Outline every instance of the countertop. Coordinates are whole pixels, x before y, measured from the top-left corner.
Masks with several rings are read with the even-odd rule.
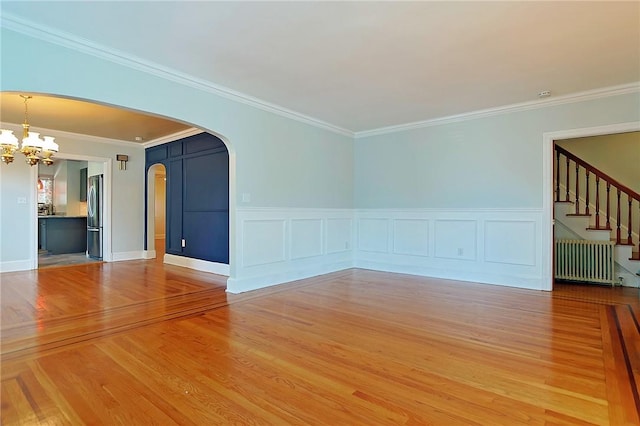
[[[63,215],[38,215],[38,218],[49,219],[68,219],[66,218],[72,219],[83,218],[87,219],[87,216],[81,216]]]

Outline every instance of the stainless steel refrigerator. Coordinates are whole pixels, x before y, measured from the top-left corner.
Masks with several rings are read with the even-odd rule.
[[[103,205],[103,197],[102,193],[103,183],[103,175],[97,175],[88,177],[87,190],[87,256],[96,259],[102,259],[103,255],[102,247],[103,239],[102,235],[103,229],[102,213]]]

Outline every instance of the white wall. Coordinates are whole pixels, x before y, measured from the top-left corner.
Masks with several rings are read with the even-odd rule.
[[[640,96],[635,93],[512,113],[361,138],[355,141],[355,208],[519,208],[542,207],[542,134],[547,132],[635,121],[640,117]]]
[[[30,186],[31,178],[31,170],[20,158],[18,153],[14,162],[10,166],[0,162],[0,271],[6,271],[28,269],[35,267],[35,253],[37,249],[32,238],[29,238],[28,230],[31,225],[29,217],[32,216],[35,222],[36,190]]]
[[[544,279],[548,272],[540,261],[550,249],[544,239],[546,218],[543,182],[551,176],[543,176],[544,133],[633,121],[640,117],[640,95],[633,93],[420,128],[356,139],[230,99],[198,81],[164,78],[159,70],[151,74],[92,55],[82,53],[2,29],[3,90],[54,94],[102,102],[174,118],[220,135],[229,144],[231,177],[230,270],[228,290],[238,292],[354,265],[382,269],[544,289]],[[142,153],[119,150],[133,158],[126,173],[139,174],[135,184],[114,170],[114,221],[114,250],[134,250],[142,248]],[[1,210],[4,229],[5,213],[20,226],[20,206],[14,203],[19,191],[13,188]],[[78,152],[88,149],[87,144],[70,144],[63,148]],[[48,67],[23,67],[36,56]],[[97,155],[107,154],[106,149],[95,147]],[[353,239],[342,241],[350,231]],[[17,182],[11,171],[10,182]],[[338,250],[342,244],[351,248]]]
[[[2,91],[46,93],[91,100],[169,117],[221,135],[230,146],[235,163],[235,194],[251,194],[250,207],[283,207],[350,208],[353,201],[352,169],[353,157],[352,138],[279,115],[214,94],[211,90],[195,81],[180,83],[36,39],[2,28]],[[30,61],[36,56],[47,63],[47,67],[24,67],[22,61]]]
[[[570,129],[580,129],[637,121],[640,116],[640,94],[632,93],[445,124],[438,124],[392,133],[360,138],[355,141],[355,197],[357,237],[354,257],[356,266],[375,269],[530,288],[549,289],[551,269],[550,255],[552,247],[550,229],[551,196],[545,201],[542,194],[550,194],[552,182],[552,159],[551,140],[545,143],[545,135]],[[548,176],[543,173],[545,156]]]
[[[66,163],[60,159],[66,155],[96,158],[115,159],[116,154],[127,154],[130,158],[126,172],[119,170],[114,160],[111,169],[112,178],[111,207],[110,213],[113,225],[110,244],[106,244],[114,260],[122,260],[142,257],[143,251],[144,195],[144,150],[142,146],[69,133],[47,130],[46,134],[54,134],[60,147],[59,157],[54,157],[60,167],[66,170]],[[28,231],[36,219],[35,186],[32,182],[31,171],[17,153],[15,162],[10,165],[0,164],[0,178],[2,185],[0,212],[2,226],[0,260],[0,271],[28,269],[35,267],[36,248],[29,242]],[[23,230],[21,240],[8,241],[4,233],[13,234],[12,226]],[[32,200],[23,205],[13,202],[17,197]],[[2,123],[3,128],[15,129],[17,125]]]
[[[245,193],[247,202],[237,202],[244,208],[267,207],[276,208],[349,209],[353,202],[353,143],[349,136],[284,116],[221,96],[196,81],[179,82],[125,66],[2,28],[2,76],[0,89],[4,91],[44,93],[94,101],[169,117],[215,133],[228,143],[230,154],[230,275],[239,278],[252,271],[236,271],[237,257],[240,250],[235,214],[236,202]],[[128,171],[113,170],[113,252],[132,253],[143,251],[143,214],[144,154],[141,148],[108,146],[81,141],[62,141],[57,138],[61,151],[113,158],[116,153],[129,154]],[[11,223],[19,227],[28,225],[25,218],[19,216],[17,207],[7,201],[3,216],[11,217]],[[19,252],[0,252],[0,262],[28,256],[29,249],[23,247]],[[36,56],[48,67],[23,67],[24,61],[29,61]],[[26,194],[27,188],[19,184],[15,191]],[[32,117],[32,126],[37,126],[37,117]]]

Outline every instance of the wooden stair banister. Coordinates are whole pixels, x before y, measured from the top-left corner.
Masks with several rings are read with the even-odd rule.
[[[595,229],[611,229],[610,224],[611,211],[610,206],[610,190],[613,185],[616,191],[616,240],[616,244],[634,245],[632,237],[633,229],[633,217],[632,213],[634,200],[640,205],[640,194],[562,147],[555,145],[555,163],[556,171],[555,176],[557,180],[555,187],[556,191],[555,201],[570,201],[569,193],[570,183],[569,167],[572,160],[575,164],[575,215],[582,216],[590,215],[589,177],[592,173],[595,177]],[[606,185],[606,228],[600,228],[600,193],[599,186],[602,180]],[[624,203],[622,194],[626,195],[628,207],[627,228],[627,235],[624,239],[621,232],[621,207]],[[560,175],[561,156],[565,157],[566,163],[565,200],[560,199]],[[581,166],[585,171],[585,206],[584,213],[581,213],[580,204],[580,170]],[[640,251],[640,237],[638,243],[638,251]],[[638,230],[640,236],[640,229]]]

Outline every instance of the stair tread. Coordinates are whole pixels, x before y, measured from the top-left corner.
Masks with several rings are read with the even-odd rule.
[[[640,261],[640,252],[634,252],[630,258],[628,259],[631,260],[636,260]]]
[[[619,243],[617,243],[616,238],[611,238],[611,241],[616,242],[616,245],[627,246],[634,246],[634,244],[633,243],[629,243],[626,238],[621,240]]]
[[[591,215],[592,214],[579,213],[581,214],[572,213],[570,214],[566,214],[566,216],[577,217],[590,217]]]
[[[588,227],[587,230],[601,230],[610,231],[613,229],[610,227],[597,227],[599,228],[593,227]]]

